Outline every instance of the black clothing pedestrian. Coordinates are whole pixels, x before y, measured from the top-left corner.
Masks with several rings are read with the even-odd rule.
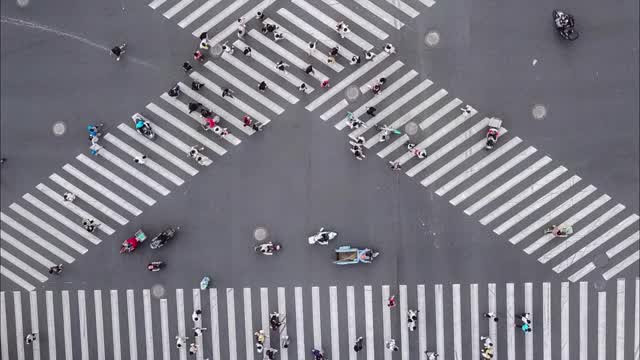
[[[175,85],[175,86],[171,88],[168,92],[168,95],[171,97],[175,97],[179,96],[180,92],[180,89],[179,85]]]
[[[265,91],[267,88],[267,83],[264,81],[262,81],[259,85],[258,87],[260,91]]]
[[[232,91],[230,89],[226,88],[224,89],[223,89],[222,93],[222,97],[228,96],[232,98],[233,98]]]
[[[201,103],[197,103],[191,102],[188,104],[189,114],[190,114],[194,111],[198,110],[202,105]]]
[[[193,81],[191,85],[191,89],[197,91],[205,85],[202,83],[196,82],[198,81]]]
[[[330,56],[333,56],[331,57],[338,55],[339,51],[339,47],[335,46],[337,47],[333,47],[330,52]]]
[[[371,116],[375,116],[376,109],[373,107],[369,107],[366,109],[366,113]]]
[[[212,116],[213,114],[210,110],[206,108],[202,108],[200,112],[201,112],[201,116],[207,118]]]
[[[208,37],[207,32],[204,32],[200,34],[199,39],[202,40],[208,39]]]
[[[353,348],[355,352],[358,352],[362,350],[363,348],[363,337],[360,337],[356,340],[355,344]]]
[[[184,62],[182,66],[183,70],[188,73],[188,72],[192,70],[193,68],[190,64],[189,62]]]
[[[252,50],[251,48],[247,46],[243,51],[243,54],[247,56],[251,56],[251,52]]]
[[[314,75],[314,71],[311,65],[307,65],[309,66],[305,69],[305,73],[308,74]]]

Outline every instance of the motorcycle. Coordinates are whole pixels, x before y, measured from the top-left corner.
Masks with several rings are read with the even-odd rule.
[[[131,116],[134,123],[137,132],[151,140],[155,139],[155,134],[152,129],[149,123],[141,114],[137,113]]]
[[[556,9],[557,10],[553,10],[553,14],[554,22],[556,29],[563,38],[567,40],[572,41],[578,39],[579,35],[578,31],[575,28],[575,22],[573,16],[571,15]]]
[[[147,265],[147,269],[150,271],[155,272],[159,271],[164,267],[164,263],[161,261],[156,261],[152,262]]]
[[[318,233],[315,234],[309,237],[308,240],[309,244],[313,244],[328,245],[328,242],[333,239],[338,235],[338,233],[330,231],[324,231],[324,228],[321,228]]]
[[[488,128],[486,135],[486,142],[485,149],[489,150],[493,149],[493,148],[497,141],[500,136],[499,130],[502,124],[502,120],[498,118],[493,117],[489,119]]]
[[[254,247],[254,251],[263,255],[272,255],[280,251],[281,249],[281,245],[277,243],[267,242],[268,243],[261,244]]]
[[[145,241],[147,237],[145,233],[140,229],[134,234],[134,236],[124,241],[120,249],[120,254],[122,254],[126,252],[129,253],[133,252],[138,246],[141,243]]]
[[[200,289],[202,290],[206,290],[209,286],[210,280],[211,280],[208,276],[204,276],[201,281],[200,284]]]
[[[180,227],[172,228],[174,227],[169,227],[154,237],[151,241],[150,245],[151,249],[157,249],[165,245],[170,239],[174,237],[176,232],[179,228]]]

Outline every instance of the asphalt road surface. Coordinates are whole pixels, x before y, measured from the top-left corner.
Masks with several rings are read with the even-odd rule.
[[[210,146],[205,153],[215,162],[192,177],[185,169],[198,167],[181,151],[196,142],[191,134],[166,123],[173,117],[196,130],[195,121],[158,96],[176,82],[191,83],[179,65],[190,58],[197,41],[191,33],[206,22],[204,16],[181,28],[178,24],[203,3],[195,1],[176,13],[171,0],[152,10],[147,3],[71,3],[64,5],[2,3],[2,41],[1,154],[7,159],[0,174],[4,265],[15,276],[43,290],[80,289],[144,289],[159,284],[168,289],[196,287],[202,275],[211,274],[217,288],[297,286],[344,286],[417,284],[530,283],[588,280],[597,292],[616,288],[612,278],[638,275],[638,4],[627,0],[603,8],[593,1],[561,4],[575,16],[581,36],[577,42],[563,42],[552,29],[552,2],[529,4],[406,2],[419,13],[413,19],[391,2],[374,2],[402,24],[363,8],[365,1],[346,5],[369,22],[363,22],[329,2],[276,2],[267,8],[266,15],[285,28],[285,40],[276,44],[250,32],[260,28],[252,18],[243,41],[255,48],[252,59],[237,53],[212,60],[224,73],[195,64],[195,71],[217,86],[233,88],[240,103],[221,97],[208,86],[199,93],[236,119],[253,109],[273,121],[261,132],[249,135],[229,122],[229,131],[243,142],[239,145],[205,134],[227,152],[219,157]],[[371,146],[364,161],[353,160],[345,136],[336,130],[345,111],[357,111],[373,100],[379,102],[377,119],[390,115],[380,123],[433,121],[415,134],[401,125],[407,139],[378,144],[373,129],[364,133]],[[357,52],[371,44],[382,59],[384,43],[393,43],[398,51],[367,72],[340,56],[341,71],[308,57],[295,39],[310,40],[306,27],[322,32],[347,51]],[[337,243],[373,247],[382,253],[374,264],[344,267],[333,266],[333,246],[310,248],[305,238],[323,225],[339,232]],[[31,246],[34,236],[59,244],[63,236],[52,232],[51,225],[89,250],[85,252],[66,243],[57,246],[75,258],[62,275],[40,283],[23,273],[60,260],[50,255],[50,246],[35,247],[46,259],[27,258],[14,242]],[[103,138],[104,151],[96,157],[89,155],[85,126],[90,123],[105,123],[105,131],[186,181],[179,186],[149,165],[132,170],[131,149]],[[153,235],[169,224],[181,226],[177,237],[157,252],[144,246],[132,254],[118,255],[119,244],[140,228]],[[130,116],[139,111],[174,137],[158,136],[159,149],[145,146],[117,126],[131,126]],[[394,67],[380,101],[365,91],[334,114],[331,110],[347,92],[331,90],[344,84],[359,86]],[[103,241],[95,247],[62,218],[80,223],[78,208],[104,218],[113,233],[101,229],[92,235]],[[482,118],[499,115],[508,131],[491,154],[474,146],[483,133]],[[59,195],[64,187],[49,176],[55,173],[98,201],[80,197],[76,209],[65,209],[46,188]],[[212,14],[221,14],[209,37],[217,36],[259,3],[250,1],[234,12],[225,1]],[[253,253],[254,230],[265,227],[269,239],[284,244],[283,252],[269,259]],[[402,149],[407,140],[427,144],[429,168],[409,177],[419,159],[406,158]],[[575,235],[562,242],[542,236],[541,228],[553,221],[575,220]],[[268,65],[283,58],[292,64],[290,75],[307,82],[315,91],[307,95],[298,92],[291,79],[270,70]],[[318,72],[330,74],[332,88],[326,89],[296,68],[295,58],[312,63]],[[343,40],[327,27],[319,16],[352,24],[353,36]],[[504,195],[472,211],[487,195],[499,190],[510,179],[519,179]],[[269,80],[269,93],[256,95],[257,80],[238,61]],[[111,46],[126,40],[129,50],[119,63],[108,53]],[[146,262],[157,259],[167,262],[167,269],[155,275],[144,271]],[[116,193],[141,213],[123,208],[124,202],[90,186],[92,180]],[[138,169],[171,192],[161,197],[148,181],[139,182]],[[14,276],[3,277],[2,290],[20,289]],[[457,108],[469,103],[479,112],[463,119]],[[403,171],[391,172],[386,161],[403,158]],[[97,202],[126,219],[123,224],[96,207]],[[169,114],[163,117],[145,107],[152,102]],[[529,176],[515,176],[536,167],[540,160],[545,164]],[[376,154],[392,144],[398,144],[381,158]],[[530,192],[534,195],[520,203],[516,196]],[[505,174],[490,182],[491,169]],[[80,182],[73,168],[91,179]],[[323,91],[333,95],[320,105]],[[514,205],[497,216],[502,204]],[[153,198],[141,196],[130,184]],[[539,184],[555,174],[546,187]],[[323,40],[318,53],[327,52]],[[355,83],[351,74],[362,73]],[[168,158],[162,148],[176,155]]]

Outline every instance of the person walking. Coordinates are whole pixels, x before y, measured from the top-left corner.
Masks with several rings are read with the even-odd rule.
[[[198,110],[202,105],[201,103],[197,102],[189,102],[188,105],[189,114],[191,114],[193,112]]]
[[[301,83],[301,84],[298,88],[298,90],[302,92],[306,92],[307,87],[305,83]]]
[[[251,53],[252,49],[248,46],[246,46],[243,50],[243,54],[246,56],[251,57]]]
[[[309,51],[308,49],[309,56],[312,56],[315,52],[317,48],[317,40],[316,40],[309,42],[308,45]]]
[[[187,341],[188,337],[178,336],[176,336],[176,347],[179,349],[183,347],[186,343],[186,339]]]
[[[193,328],[194,332],[194,337],[197,337],[202,335],[205,330],[206,332],[207,328],[195,327]]]
[[[321,85],[320,83],[321,88],[326,88],[330,87],[329,80],[330,79],[324,79],[323,81],[322,79]]]
[[[189,73],[193,68],[189,62],[184,62],[182,66],[182,67],[185,72],[185,73]]]
[[[309,75],[315,75],[315,73],[313,69],[312,65],[308,65],[305,69],[305,73]]]
[[[255,18],[260,21],[263,21],[265,17],[264,13],[262,12],[264,11],[257,11],[256,17]]]
[[[360,61],[360,56],[355,55],[351,57],[350,65],[355,65],[360,64],[361,60]]]
[[[198,322],[200,320],[200,316],[202,313],[203,312],[199,309],[195,309],[192,313],[192,320],[194,323],[194,324]],[[195,146],[191,148],[193,149],[192,150],[197,147]],[[203,148],[202,149],[203,151]]]
[[[436,359],[439,355],[438,353],[430,351],[425,351],[425,355],[426,355],[428,360],[436,360]]]
[[[373,117],[374,115],[375,117],[376,108],[371,106],[372,107],[367,107],[366,111],[366,115],[367,114]]]
[[[233,55],[235,48],[233,45],[228,45],[228,41],[225,41],[222,46],[223,51],[229,54],[229,55]]]
[[[480,336],[480,340],[483,342],[483,346],[484,348],[488,348],[493,347],[493,343],[491,339],[488,337],[484,336]]]
[[[288,348],[290,343],[290,339],[288,335],[282,335],[281,338],[281,347],[286,349]]]
[[[492,318],[494,322],[498,322],[499,318],[498,318],[496,313],[494,312],[485,312],[484,314],[483,312],[483,317],[490,319],[491,320]]]
[[[58,275],[62,272],[63,268],[63,264],[58,264],[60,265],[51,266],[53,267],[49,268],[49,273],[52,274]]]
[[[37,340],[37,333],[28,333],[25,338],[25,342],[27,345],[31,345],[33,342]]]
[[[181,94],[181,90],[179,86],[177,84],[168,90],[167,94],[171,97],[177,97]]]
[[[111,49],[111,53],[116,56],[116,61],[119,61],[121,56],[125,53],[126,47],[126,43],[123,43],[123,44],[116,46]]]
[[[197,353],[198,349],[198,345],[194,343],[192,343],[190,344],[189,353],[191,355],[195,355]]]
[[[395,47],[392,44],[388,43],[387,43],[384,48],[384,51],[388,53],[388,54],[392,54],[396,53]]]
[[[286,68],[290,67],[289,66],[289,64],[285,63],[285,62],[281,60],[275,64],[275,68],[285,73],[286,74],[288,74]]]
[[[399,348],[396,344],[396,343],[395,339],[391,339],[386,342],[385,343],[385,347],[387,350],[395,352],[399,350]]]
[[[473,110],[473,108],[469,105],[465,105],[464,107],[460,108],[463,114],[468,115],[470,115]]]
[[[396,306],[396,302],[395,295],[391,295],[388,299],[387,305],[390,309],[391,308]]]
[[[268,87],[266,82],[264,81],[263,81],[259,83],[258,88],[260,91],[264,92]]]
[[[361,336],[356,339],[353,349],[355,352],[359,352],[359,351],[363,350],[363,346],[364,338]]]
[[[392,170],[397,171],[401,170],[402,167],[401,166],[400,162],[396,161],[397,162],[390,161],[391,166],[390,166]]]
[[[274,31],[273,36],[274,36],[274,40],[275,42],[279,42],[280,40],[284,39],[284,33],[283,33],[279,31]]]
[[[147,158],[147,156],[145,155],[140,155],[142,156],[138,156],[134,157],[133,161],[141,165],[145,163]]]
[[[95,220],[96,219],[87,218],[82,221],[82,224],[85,230],[89,232],[89,233],[93,233],[98,225]]]
[[[246,33],[246,25],[244,22],[244,17],[242,17],[237,20],[238,22],[237,34],[238,38],[243,38]]]
[[[376,54],[370,51],[364,50],[365,60],[369,61],[374,59],[373,58],[377,55]]]
[[[227,96],[231,98],[235,98],[234,97],[232,94],[235,92],[228,88],[224,88],[222,92],[222,96],[223,98]]]
[[[196,81],[192,81],[191,85],[191,89],[195,91],[199,91],[203,86],[204,88],[204,83],[201,83]]]
[[[63,195],[63,200],[66,202],[72,202],[76,199],[76,195],[70,192],[65,192]]]
[[[194,59],[195,60],[200,62],[204,62],[205,59],[203,54],[200,50],[196,50],[193,55]]]

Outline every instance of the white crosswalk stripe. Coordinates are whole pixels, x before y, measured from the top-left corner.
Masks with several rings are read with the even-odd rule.
[[[209,39],[209,44],[216,44],[226,38],[237,30],[238,26],[237,19],[243,17],[248,19],[255,15],[258,11],[262,11],[274,3],[277,0],[264,0],[258,4],[248,11],[242,15],[233,20],[234,21],[224,29],[217,32],[215,36]],[[247,0],[243,0],[239,1],[234,1],[230,8],[237,6],[237,3],[241,5],[247,2]],[[192,33],[194,36],[198,36],[203,32],[197,30]],[[221,12],[218,16],[219,16],[223,13]],[[223,10],[226,11],[227,9]]]
[[[194,21],[201,17],[205,13],[211,9],[222,0],[207,0],[207,1],[187,16],[181,20],[178,24],[181,28],[185,28],[191,24]]]
[[[320,22],[331,28],[334,32],[338,22],[304,0],[292,0],[291,2],[299,7],[315,18]],[[371,50],[374,46],[368,42],[352,32],[349,32],[343,36],[364,50]],[[366,28],[369,32],[375,32],[377,36],[383,36],[386,38],[387,34],[376,28],[370,23],[371,27]],[[345,8],[339,4],[333,2],[328,5],[336,4],[337,7]]]
[[[186,7],[195,0],[181,0],[176,4],[164,13],[162,14],[165,18],[169,19],[175,15]]]
[[[376,4],[368,0],[354,0],[354,2],[358,4],[363,8],[374,14],[387,23],[391,26],[398,30],[405,24],[403,23],[392,15],[376,5]]]
[[[397,71],[404,65],[401,61],[397,60],[390,66],[389,66],[377,75],[367,82],[360,87],[360,92],[364,94],[365,92],[370,91],[369,86],[373,87],[381,78],[387,78]],[[385,89],[385,93],[389,90]]]
[[[28,353],[41,351],[24,346],[24,334],[30,331],[37,332],[40,339],[56,339],[56,310],[61,312],[65,347],[58,349],[49,342],[49,358],[91,358],[104,359],[104,341],[108,342],[114,358],[140,358],[136,335],[145,334],[146,359],[154,358],[154,343],[162,344],[163,359],[170,358],[175,334],[189,337],[187,344],[194,342],[201,346],[195,358],[220,360],[219,338],[229,338],[229,352],[224,359],[254,359],[262,356],[255,354],[253,332],[262,326],[267,333],[270,343],[264,345],[280,349],[280,357],[289,350],[280,347],[280,340],[286,335],[291,336],[290,350],[295,349],[299,359],[306,359],[309,351],[304,344],[304,338],[313,337],[313,347],[323,350],[333,359],[358,358],[352,348],[358,335],[355,323],[367,324],[364,344],[368,359],[374,359],[376,348],[393,337],[401,350],[400,357],[425,359],[424,350],[439,352],[441,358],[480,358],[481,336],[489,336],[494,344],[494,359],[498,358],[498,344],[504,342],[506,352],[501,358],[514,360],[521,357],[526,360],[535,358],[551,359],[551,354],[560,354],[559,359],[586,358],[589,338],[595,339],[600,357],[605,357],[607,329],[616,335],[614,342],[608,346],[618,359],[624,359],[626,334],[639,330],[633,320],[640,315],[640,285],[636,277],[631,284],[632,307],[627,304],[625,279],[617,279],[616,285],[598,293],[598,307],[589,310],[588,300],[593,288],[586,282],[574,285],[569,282],[555,283],[508,283],[503,286],[470,284],[468,293],[460,284],[433,284],[429,292],[424,284],[398,286],[398,311],[386,306],[389,295],[396,292],[387,285],[305,287],[244,289],[241,298],[234,297],[232,288],[226,289],[227,324],[218,324],[217,289],[208,289],[209,305],[195,324],[211,333],[211,341],[191,337],[189,313],[201,305],[200,297],[208,293],[192,288],[193,308],[184,302],[184,289],[177,289],[166,297],[156,298],[149,289],[110,290],[110,309],[103,309],[101,290],[93,290],[95,307],[86,306],[85,290],[77,291],[78,306],[72,309],[69,291],[63,290],[58,297],[51,291],[46,291],[46,312],[39,313],[37,303],[41,292],[30,292],[25,298],[18,292],[13,292],[13,302],[7,302],[5,292],[0,292],[0,336],[4,359],[33,358]],[[277,294],[277,309],[284,321],[281,333],[269,332],[268,315],[275,308],[267,303]],[[418,315],[417,334],[408,331],[406,312],[417,304]],[[300,305],[297,315],[286,316],[286,291],[297,293],[292,300]],[[534,332],[524,333],[517,328],[521,312],[529,313]],[[236,331],[247,334],[246,350],[235,347]],[[607,295],[616,297],[611,304],[610,314],[615,310],[615,321],[606,322]],[[479,315],[485,310],[499,314],[505,326]],[[373,322],[382,324],[382,339],[374,343]],[[570,346],[570,331],[580,332],[579,347]],[[126,292],[126,313],[120,311],[119,297],[122,291]],[[95,320],[97,342],[88,336],[87,331]],[[587,322],[588,317],[597,318],[598,327],[578,326]],[[303,312],[310,312],[313,323],[305,328]],[[310,295],[309,308],[302,308],[303,291]],[[316,306],[325,290],[329,301],[327,305]],[[136,321],[136,309],[144,308],[144,321]],[[103,332],[103,319],[111,322],[111,332]],[[175,356],[188,358],[185,347],[175,352]],[[127,341],[129,350],[122,356],[121,340]],[[26,318],[22,309],[29,306],[28,326],[22,325]],[[479,298],[487,298],[486,309],[479,308]],[[15,322],[7,321],[6,312],[14,313]],[[382,301],[372,309],[372,295]],[[320,332],[326,330],[330,339],[322,340]],[[259,325],[253,322],[255,312],[260,314]],[[161,331],[153,331],[153,323],[161,324]],[[295,334],[288,334],[286,328],[296,326]],[[392,352],[384,350],[384,358],[391,358]],[[365,305],[363,313],[355,311],[361,304]],[[235,320],[239,315],[246,320],[236,324]],[[169,324],[176,324],[175,333],[169,330]],[[414,348],[419,349],[420,357],[410,352]],[[78,334],[74,348],[71,334]],[[175,311],[169,311],[168,303],[175,304]],[[150,310],[160,305],[159,315]],[[400,330],[390,322],[399,320]],[[337,315],[345,311],[347,316],[344,320]],[[579,295],[579,304],[569,300]],[[347,326],[347,335],[339,330],[343,326]],[[235,306],[236,301],[244,302],[245,306]],[[579,306],[579,312],[571,310],[571,306]],[[469,304],[468,314],[462,304]],[[426,319],[434,319],[435,324],[429,324]],[[125,330],[119,328],[126,319]],[[533,346],[538,343],[543,344],[539,349]],[[499,306],[496,298],[504,299]],[[348,347],[349,353],[339,352]],[[46,320],[46,328],[39,327]],[[427,327],[436,331],[427,333]],[[471,342],[461,341],[470,337]]]
[[[230,6],[226,7],[221,11],[217,12],[215,16],[210,19],[191,33],[195,36],[199,36],[201,33],[210,31],[214,27],[219,23],[228,17],[241,7],[249,1],[247,0],[238,0],[233,2]],[[232,32],[237,29],[237,25],[233,24],[235,25],[228,34],[223,37],[227,37]],[[216,44],[219,40],[214,40],[216,41],[211,41],[212,44]]]
[[[30,257],[35,261],[39,263],[48,268],[55,266],[56,264],[52,262],[34,250],[26,246],[14,237],[7,233],[3,230],[0,230],[0,238],[20,251],[24,254]]]
[[[339,14],[346,17],[349,21],[354,23],[363,28],[381,40],[385,40],[389,35],[385,32],[356,13],[336,0],[322,0],[325,4],[333,8]],[[367,9],[370,11],[373,9]]]

